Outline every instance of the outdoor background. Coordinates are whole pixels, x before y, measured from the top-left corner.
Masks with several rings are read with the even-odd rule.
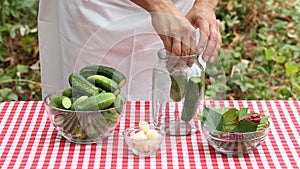
[[[226,90],[226,99],[261,100],[299,100],[300,95],[300,0],[220,0],[217,10],[217,17],[220,22],[223,44],[220,54],[220,59],[226,75],[226,84],[215,86],[208,86],[206,95],[213,97],[218,94],[218,90]],[[21,100],[41,100],[41,91],[37,26],[38,0],[0,0],[0,102],[4,101]]]

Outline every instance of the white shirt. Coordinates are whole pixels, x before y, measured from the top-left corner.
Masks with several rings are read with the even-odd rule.
[[[126,96],[128,100],[150,100],[152,87],[152,69],[157,60],[157,51],[164,46],[151,25],[151,17],[145,10],[128,0],[40,0],[40,4],[38,20],[41,73],[42,89],[43,97],[52,92],[68,88],[68,76],[73,72],[77,72],[85,66],[90,65],[100,64],[113,67],[124,73],[127,78],[127,83],[122,89],[122,93]],[[185,14],[191,9],[194,0],[173,0],[177,7]]]

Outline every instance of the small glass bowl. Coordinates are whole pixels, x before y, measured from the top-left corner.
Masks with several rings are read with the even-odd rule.
[[[159,134],[159,136],[155,138],[151,139],[136,139],[132,138],[133,135],[140,131],[140,128],[138,127],[134,127],[126,129],[122,132],[122,133],[127,144],[129,148],[134,154],[142,157],[154,155],[160,147],[163,142],[164,142],[165,138],[165,132],[160,129],[160,128],[152,126],[150,126],[150,129],[152,129],[156,130]]]
[[[268,126],[266,129],[253,132],[242,133],[232,132],[224,132],[215,130],[211,130],[207,128],[204,124],[201,125],[202,131],[205,137],[209,144],[210,145],[218,152],[220,152],[229,155],[234,155],[247,154],[251,152],[257,148],[257,147],[263,143],[268,134],[269,130],[269,124],[268,122]]]
[[[51,106],[50,103],[51,99],[62,94],[62,91],[58,91],[47,95],[44,99],[45,109],[52,124],[56,129],[59,133],[61,135],[65,138],[71,142],[82,144],[88,144],[101,142],[105,138],[111,133],[112,133],[115,128],[118,124],[123,114],[123,108],[126,102],[126,98],[122,96],[122,104],[118,107],[112,107],[104,110],[90,111],[76,111],[61,109]]]

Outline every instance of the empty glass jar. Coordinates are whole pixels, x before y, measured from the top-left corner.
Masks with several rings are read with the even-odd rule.
[[[175,56],[171,54],[164,49],[159,49],[158,54],[159,61],[154,67],[153,71],[152,102],[152,116],[154,124],[155,125],[163,129],[170,135],[181,136],[191,135],[197,131],[199,127],[198,114],[202,113],[204,106],[205,73],[203,66],[203,62],[201,62],[198,54],[187,56]]]

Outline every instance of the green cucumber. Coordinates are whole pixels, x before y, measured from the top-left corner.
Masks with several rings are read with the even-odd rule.
[[[80,96],[80,97],[76,99],[73,103],[71,107],[71,110],[76,110],[77,106],[78,105],[79,105],[85,101],[88,97],[89,96]]]
[[[50,102],[50,105],[61,109],[70,109],[72,105],[72,101],[69,97],[65,96],[59,96],[52,98]]]
[[[81,93],[83,93],[89,96],[96,95],[98,94],[100,90],[99,88],[95,86],[82,76],[80,74],[76,73],[71,73],[69,77],[69,81],[70,87],[71,85],[73,89]]]
[[[182,97],[183,99],[185,87],[187,82],[187,77],[183,74],[179,74],[177,75],[170,75],[171,81],[170,96],[172,100],[176,102],[181,101]]]
[[[113,80],[120,86],[118,87],[122,87],[124,86],[126,82],[126,78],[124,74],[117,70],[111,67],[106,66],[102,65],[90,65],[85,67],[80,70],[80,74],[86,78],[92,75],[101,75]]]
[[[188,82],[186,86],[185,93],[185,97],[182,111],[181,120],[188,122],[192,119],[197,111],[198,108],[201,95],[202,85],[202,81],[200,77],[191,77]]]
[[[120,92],[120,88],[118,84],[113,80],[101,75],[92,75],[88,77],[87,76],[87,80],[96,86],[106,91],[106,92],[110,92],[116,94],[114,95],[118,95]]]
[[[69,88],[68,88],[64,90],[63,89],[62,95],[65,96],[66,96],[70,98],[77,98],[83,95],[85,95],[85,93],[83,93],[78,90],[71,87]],[[99,90],[100,92],[100,89]]]
[[[123,102],[122,97],[121,95],[117,95],[115,100],[114,104],[113,104],[109,107],[112,108],[108,111],[111,113],[116,113],[120,114],[121,113],[123,108],[122,104]]]
[[[72,88],[68,88],[64,90],[63,89],[62,96],[66,96],[70,98],[72,98]]]
[[[107,108],[113,104],[115,100],[116,96],[112,93],[108,92],[104,92],[97,95],[91,96],[86,99],[79,104],[77,104],[76,109],[78,111],[87,111],[98,110],[102,110]]]

